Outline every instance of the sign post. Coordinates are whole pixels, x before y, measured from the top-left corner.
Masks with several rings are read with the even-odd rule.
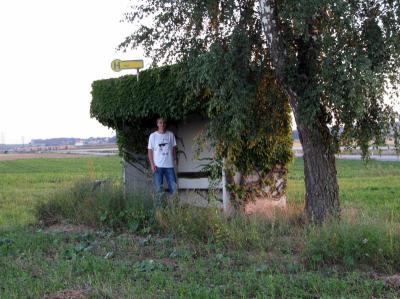
[[[137,71],[137,80],[139,80],[139,76],[140,68],[141,70],[144,66],[144,64],[143,60],[128,60],[124,61],[117,59],[116,59],[112,61],[111,66],[111,67],[113,71],[118,72],[125,69],[136,69]]]
[[[139,75],[140,69],[144,68],[144,64],[143,60],[128,60],[124,61],[117,59],[116,59],[111,62],[111,67],[113,71],[118,72],[125,69],[136,69],[137,71],[137,81],[139,81]],[[127,194],[126,189],[127,188],[126,181],[126,175],[125,177],[126,171],[126,163],[124,158],[122,158],[124,167],[123,168],[123,175],[124,193],[124,197],[125,199]]]

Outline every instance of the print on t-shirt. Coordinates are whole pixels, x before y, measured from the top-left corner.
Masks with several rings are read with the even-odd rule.
[[[159,146],[159,150],[163,156],[168,156],[169,151],[168,140],[165,138],[164,137],[158,145]]]

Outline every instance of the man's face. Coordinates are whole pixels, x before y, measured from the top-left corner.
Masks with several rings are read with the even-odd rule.
[[[157,126],[159,131],[164,132],[166,128],[166,121],[163,119],[158,119],[157,122]]]

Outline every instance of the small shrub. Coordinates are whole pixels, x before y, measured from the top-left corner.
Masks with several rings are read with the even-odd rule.
[[[307,242],[305,252],[306,259],[311,267],[319,267],[328,264],[338,264],[350,269],[360,265],[368,265],[378,270],[391,271],[400,269],[400,233],[394,229],[394,226],[382,223],[375,223],[361,220],[349,222],[343,220],[341,221],[330,221],[319,227],[313,227],[308,230],[307,235]]]

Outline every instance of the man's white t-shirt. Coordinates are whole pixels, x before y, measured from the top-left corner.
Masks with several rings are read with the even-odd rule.
[[[153,157],[155,166],[160,167],[171,168],[174,166],[173,159],[173,147],[176,146],[176,140],[174,134],[168,130],[164,133],[160,133],[157,131],[152,133],[149,137],[148,148],[149,149],[153,150]]]

